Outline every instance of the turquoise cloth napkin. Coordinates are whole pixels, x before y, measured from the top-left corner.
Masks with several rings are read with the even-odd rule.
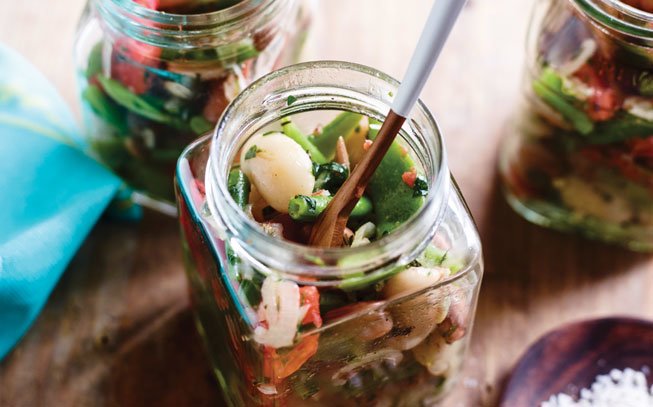
[[[81,152],[85,147],[72,115],[52,85],[32,66],[16,52],[0,44],[0,359],[6,355],[32,324],[67,265],[120,185],[118,178]]]

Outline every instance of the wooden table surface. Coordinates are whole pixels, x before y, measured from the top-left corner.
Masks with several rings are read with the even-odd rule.
[[[510,369],[527,346],[544,332],[569,321],[605,315],[630,315],[653,319],[653,258],[535,227],[515,215],[500,198],[496,182],[495,165],[498,140],[507,131],[511,113],[517,103],[524,52],[524,42],[531,0],[471,0],[462,16],[422,97],[440,122],[446,136],[450,163],[477,221],[485,249],[486,270],[479,302],[471,350],[463,378],[446,406],[493,406]],[[222,405],[189,313],[176,220],[148,212],[140,225],[100,222],[71,264],[38,320],[17,348],[0,364],[0,406],[189,406]],[[313,35],[306,54],[311,58],[351,60],[376,67],[396,77],[401,77],[431,3],[423,0],[323,0],[318,3]],[[0,16],[0,40],[17,48],[51,79],[77,112],[71,50],[74,28],[84,0],[50,3],[39,0],[4,2]]]

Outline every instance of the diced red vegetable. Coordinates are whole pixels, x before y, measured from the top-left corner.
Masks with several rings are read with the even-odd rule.
[[[274,382],[280,379],[286,378],[301,368],[301,366],[317,352],[319,335],[315,334],[303,338],[298,344],[288,351],[283,350],[279,351],[271,347],[264,347],[263,374]]]
[[[574,75],[583,82],[591,87],[594,91],[587,101],[586,112],[593,121],[603,121],[608,120],[613,117],[617,110],[619,110],[623,99],[616,86],[612,86],[615,80],[614,75],[614,66],[610,63],[602,61],[597,65],[601,67],[597,70],[588,64],[583,65]]]
[[[300,302],[301,306],[309,306],[302,322],[303,326],[311,323],[318,328],[322,326],[322,320],[319,307],[319,292],[315,286],[304,286],[299,288],[300,294]]]
[[[148,67],[154,67],[158,66],[161,53],[161,49],[152,45],[146,44],[130,38],[121,38],[116,41],[113,48],[113,53],[111,63],[111,76],[120,82],[134,93],[139,94],[145,93],[151,87],[154,75],[148,72]]]
[[[415,184],[415,182],[417,178],[417,173],[415,169],[416,168],[412,168],[411,171],[407,171],[402,174],[402,180],[408,187],[413,188]]]
[[[642,139],[634,139],[630,141],[631,154],[637,158],[653,158],[653,136]]]
[[[134,0],[135,3],[139,4],[144,7],[147,8],[154,10],[158,10],[159,0]]]
[[[138,4],[150,9],[155,10],[163,11],[180,7],[188,6],[192,4],[192,0],[133,0]]]

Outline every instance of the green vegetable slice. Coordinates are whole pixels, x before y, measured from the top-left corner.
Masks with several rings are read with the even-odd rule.
[[[92,49],[90,53],[85,74],[86,78],[90,78],[96,75],[101,74],[102,70],[102,65],[103,61],[102,56],[103,46],[102,42],[98,42]]]
[[[314,172],[315,178],[315,184],[314,189],[315,191],[322,190],[327,190],[334,194],[346,180],[349,175],[349,170],[345,165],[335,162],[329,162],[324,164],[320,164]]]
[[[86,101],[93,111],[95,113],[105,122],[117,129],[121,135],[127,133],[128,129],[124,117],[124,110],[107,97],[97,85],[89,84],[84,90],[82,94],[82,99]]]
[[[616,115],[611,120],[599,123],[595,126],[595,130],[584,138],[584,141],[590,144],[606,144],[624,141],[631,138],[641,137],[642,138],[649,137],[653,132],[653,122],[637,117],[631,114],[621,112]]]
[[[190,128],[195,134],[200,135],[208,132],[213,129],[213,124],[201,115],[191,117],[190,124]]]
[[[415,189],[404,182],[403,173],[415,171],[415,163],[405,149],[395,140],[373,175],[367,188],[367,192],[373,203],[378,236],[382,236],[392,231],[412,217],[422,206],[424,202],[424,195],[422,191],[415,193]],[[370,131],[368,135],[373,140],[378,132],[372,130],[373,126],[381,125],[378,121],[370,119]]]
[[[322,132],[317,136],[310,137],[310,140],[327,159],[331,159],[334,155],[337,141],[340,136],[345,137],[355,129],[358,125],[363,116],[360,114],[349,112],[342,112],[333,120],[323,128]]]
[[[165,124],[175,124],[175,118],[162,112],[144,99],[133,93],[119,82],[115,80],[99,74],[97,77],[106,93],[118,104],[135,113],[153,121]]]
[[[228,190],[231,196],[238,205],[243,208],[248,204],[249,200],[250,189],[251,189],[250,183],[246,175],[238,168],[235,168],[230,171],[228,178]]]
[[[289,201],[288,212],[292,219],[300,221],[314,221],[325,209],[328,204],[333,198],[329,196],[312,196],[298,195]],[[353,219],[361,218],[372,213],[372,203],[367,197],[363,196],[357,203],[351,213],[350,217]]]
[[[535,80],[532,85],[535,94],[557,111],[580,133],[586,135],[590,133],[594,128],[594,124],[587,114],[574,106],[566,95],[562,91],[562,79],[552,68],[545,68],[542,72],[540,78]]]
[[[307,136],[303,134],[299,128],[288,118],[283,118],[281,122],[282,129],[284,134],[296,142],[306,151],[307,151],[313,161],[319,164],[327,163],[328,161],[316,146],[311,141]]]

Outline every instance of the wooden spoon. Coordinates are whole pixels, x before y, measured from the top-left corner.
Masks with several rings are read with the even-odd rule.
[[[313,246],[326,247],[336,247],[342,244],[342,235],[351,211],[362,196],[373,174],[387,152],[419,96],[423,87],[466,0],[436,0],[430,13],[393,104],[374,142],[323,212],[318,218],[312,229],[309,244]]]

